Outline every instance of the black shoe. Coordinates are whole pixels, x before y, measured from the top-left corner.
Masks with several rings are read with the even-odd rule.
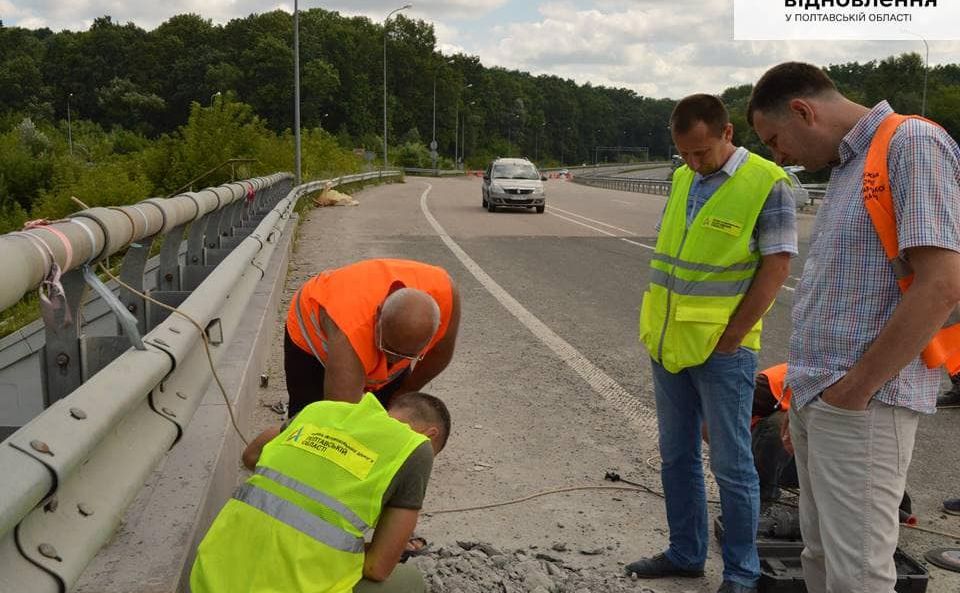
[[[757,593],[757,587],[749,587],[730,581],[724,581],[720,588],[718,589],[717,593]]]
[[[950,499],[944,500],[942,510],[949,514],[956,515],[960,515],[960,498],[952,498]]]
[[[625,568],[627,574],[635,574],[640,578],[656,578],[672,576],[690,578],[697,578],[702,577],[704,573],[702,569],[691,570],[679,568],[673,563],[662,553],[660,553],[651,558],[644,558],[629,564]]]
[[[955,408],[960,407],[960,385],[955,383],[951,389],[945,392],[937,398],[936,407],[939,408]]]

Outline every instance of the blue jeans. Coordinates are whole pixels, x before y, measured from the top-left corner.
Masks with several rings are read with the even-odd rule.
[[[708,538],[707,504],[701,456],[701,422],[705,420],[710,441],[711,469],[719,486],[724,527],[722,550],[724,564],[723,579],[754,588],[759,578],[759,561],[756,547],[759,507],[759,485],[752,454],[750,424],[757,359],[755,351],[741,347],[731,355],[713,353],[702,365],[687,368],[674,375],[652,360],[662,465],[661,475],[671,540],[665,556],[676,566],[687,569],[701,569],[706,561]]]

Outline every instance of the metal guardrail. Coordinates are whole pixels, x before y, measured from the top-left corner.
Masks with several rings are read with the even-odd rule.
[[[573,182],[600,188],[660,195],[668,195],[670,190],[671,182],[667,180],[644,179],[631,177],[605,176],[590,175],[580,175],[573,178]]]
[[[446,176],[463,176],[467,173],[461,169],[444,169],[422,168],[404,167],[402,169],[405,175],[426,176],[435,176],[439,177]]]
[[[669,195],[671,184],[671,180],[661,180],[614,176],[581,175],[573,177],[573,181],[580,184],[607,189],[662,195]],[[818,200],[822,200],[825,194],[825,189],[805,186],[807,197],[803,204],[797,204],[798,207],[805,206],[815,206]]]
[[[279,174],[165,199],[154,199],[116,209],[96,208],[77,213],[74,219],[16,234],[0,236],[0,262],[16,270],[0,290],[0,307],[5,307],[42,281],[54,262],[67,272],[62,279],[64,292],[45,316],[47,339],[42,362],[50,406],[0,444],[0,566],[0,591],[23,593],[67,592],[95,554],[112,536],[126,509],[165,454],[178,440],[197,409],[212,376],[203,345],[206,335],[214,364],[223,357],[299,197],[325,187],[398,175],[397,171],[365,173],[309,183],[290,189],[291,174]],[[106,337],[106,343],[80,335],[80,303],[86,282],[96,283],[87,264],[127,247],[119,277],[139,287],[151,240],[164,235],[160,256],[161,289],[150,296],[173,305],[198,323],[203,332],[181,317],[148,310],[142,298],[122,292],[117,314],[130,313],[120,336]],[[176,257],[188,224],[186,266],[179,266]]]

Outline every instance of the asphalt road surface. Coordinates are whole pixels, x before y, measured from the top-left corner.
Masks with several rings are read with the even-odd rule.
[[[439,547],[459,540],[480,541],[504,548],[531,547],[547,551],[555,543],[565,543],[569,552],[549,552],[570,564],[621,573],[623,563],[663,550],[668,535],[662,501],[649,493],[605,489],[604,471],[614,469],[626,478],[660,489],[650,363],[637,339],[638,307],[645,284],[663,197],[598,189],[559,180],[546,182],[547,210],[542,215],[529,210],[489,213],[481,208],[480,178],[437,179],[408,177],[405,183],[366,189],[355,196],[360,206],[317,209],[306,213],[285,290],[287,298],[303,280],[323,269],[370,257],[406,257],[446,267],[460,287],[463,313],[455,360],[426,390],[443,398],[451,408],[455,428],[447,448],[437,459],[418,533]],[[941,499],[960,495],[955,428],[960,410],[947,410],[922,421],[908,486],[922,526],[960,534],[960,519],[939,513]],[[804,214],[801,221],[801,257],[795,258],[791,276],[766,318],[760,368],[785,360],[793,290],[802,268],[812,218]],[[720,549],[712,542],[705,579],[637,582],[660,592],[714,591],[721,581]],[[900,545],[919,558],[929,548],[960,544],[957,539],[902,530]],[[960,591],[960,576],[931,567],[931,593]],[[280,356],[269,362],[274,379],[262,397],[265,404],[284,399]],[[526,497],[546,491],[558,491],[512,505],[432,515],[428,512],[482,506]],[[261,407],[255,423],[263,424],[277,418]]]

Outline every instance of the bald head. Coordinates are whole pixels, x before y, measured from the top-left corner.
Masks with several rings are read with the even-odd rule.
[[[384,300],[380,315],[383,348],[397,353],[414,356],[422,353],[439,328],[441,317],[439,306],[429,294],[420,290],[405,287],[393,292]]]

